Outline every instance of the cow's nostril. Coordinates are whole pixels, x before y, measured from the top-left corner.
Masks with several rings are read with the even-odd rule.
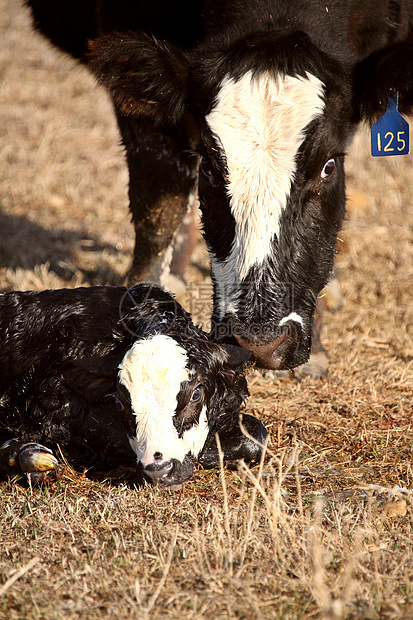
[[[272,341],[264,343],[258,343],[247,340],[237,335],[234,336],[240,345],[245,348],[253,351],[257,364],[259,367],[275,369],[275,365],[276,361],[275,356],[275,352],[283,345],[287,338],[287,334],[283,334]]]
[[[155,452],[153,456],[154,460],[159,462],[160,461],[163,459],[163,454],[159,452]]]
[[[294,367],[297,348],[298,340],[298,332],[295,324],[290,320],[282,329],[282,334],[271,341],[262,343],[257,343],[249,341],[235,334],[235,337],[240,345],[245,348],[253,351],[258,367],[272,369],[276,370]]]
[[[298,339],[297,331],[293,323],[289,322],[287,329],[285,331],[285,337],[275,349],[272,355],[273,362],[276,369],[288,367],[293,359]]]

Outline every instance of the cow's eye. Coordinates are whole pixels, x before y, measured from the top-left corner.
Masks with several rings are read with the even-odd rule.
[[[201,398],[203,393],[202,386],[197,386],[192,393],[190,401],[193,402],[198,402]]]
[[[336,164],[336,162],[334,158],[330,158],[326,163],[321,173],[321,180],[325,180],[331,177],[335,170]]]
[[[200,160],[200,168],[205,177],[209,180],[211,180],[212,169],[210,161],[206,158],[202,156]]]

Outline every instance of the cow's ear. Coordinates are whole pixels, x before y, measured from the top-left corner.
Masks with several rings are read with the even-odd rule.
[[[365,58],[374,52],[406,40],[409,32],[409,17],[410,5],[409,1],[401,0],[396,1],[392,0],[350,0],[346,3],[348,16],[347,33],[348,41],[353,51],[359,59]]]
[[[406,114],[413,112],[413,43],[396,45],[374,53],[357,65],[354,74],[354,99],[353,108],[355,112],[355,122],[366,120],[372,123],[386,110],[388,99],[399,94],[399,112]]]
[[[116,390],[117,370],[119,364],[123,356],[109,355],[103,357],[78,359],[66,361],[61,370],[61,379],[64,384],[75,392],[88,400],[95,400],[101,398],[110,393],[112,393]]]
[[[99,81],[109,92],[115,104],[122,113],[126,115],[151,117],[155,122],[163,123],[167,120],[173,123],[180,123],[185,111],[186,83],[189,70],[189,61],[183,52],[173,46],[141,33],[130,33],[124,34],[114,33],[99,38],[89,43],[88,65]]]

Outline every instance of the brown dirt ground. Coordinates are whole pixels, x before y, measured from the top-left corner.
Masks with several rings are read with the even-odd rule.
[[[367,130],[360,130],[350,151],[347,163],[349,210],[339,242],[337,260],[345,301],[343,309],[326,315],[324,341],[330,356],[329,377],[321,382],[270,379],[251,374],[248,411],[259,417],[270,430],[269,453],[261,467],[249,472],[198,472],[182,493],[93,482],[67,468],[58,484],[34,490],[20,484],[0,483],[0,618],[266,618],[413,618],[412,464],[413,446],[413,193],[412,156],[376,160],[369,156]],[[127,174],[109,101],[86,73],[31,32],[26,9],[12,0],[0,0],[0,235],[0,289],[38,289],[121,282],[129,264],[134,239],[127,204]],[[194,262],[205,264],[205,251],[199,246]],[[200,272],[193,267],[189,275],[200,281]]]

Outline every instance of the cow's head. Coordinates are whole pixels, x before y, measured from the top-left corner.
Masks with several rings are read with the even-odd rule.
[[[226,414],[237,421],[241,405],[248,395],[247,384],[242,369],[251,352],[229,345],[218,345],[205,340],[180,334],[168,335],[160,334],[136,341],[125,354],[75,360],[67,364],[63,376],[65,383],[89,400],[99,400],[115,393],[117,405],[114,409],[114,415],[120,415],[132,447],[147,479],[164,486],[177,486],[192,476],[195,460],[201,452],[210,432],[215,434],[217,418]]]
[[[406,74],[411,77],[411,52],[398,47],[376,52],[359,64],[335,61],[321,51],[303,33],[267,31],[224,43],[219,41],[188,54],[142,34],[105,36],[93,43],[91,49],[91,68],[109,90],[117,107],[125,114],[150,117],[159,125],[167,123],[181,126],[187,133],[193,148],[200,156],[199,193],[206,243],[210,253],[214,286],[213,332],[215,337],[254,350],[259,363],[268,368],[290,368],[306,361],[310,352],[312,321],[316,300],[332,269],[336,240],[345,212],[344,154],[357,122],[384,109],[389,92],[395,87],[412,102],[412,85],[403,89]],[[398,70],[391,73],[392,63]]]

